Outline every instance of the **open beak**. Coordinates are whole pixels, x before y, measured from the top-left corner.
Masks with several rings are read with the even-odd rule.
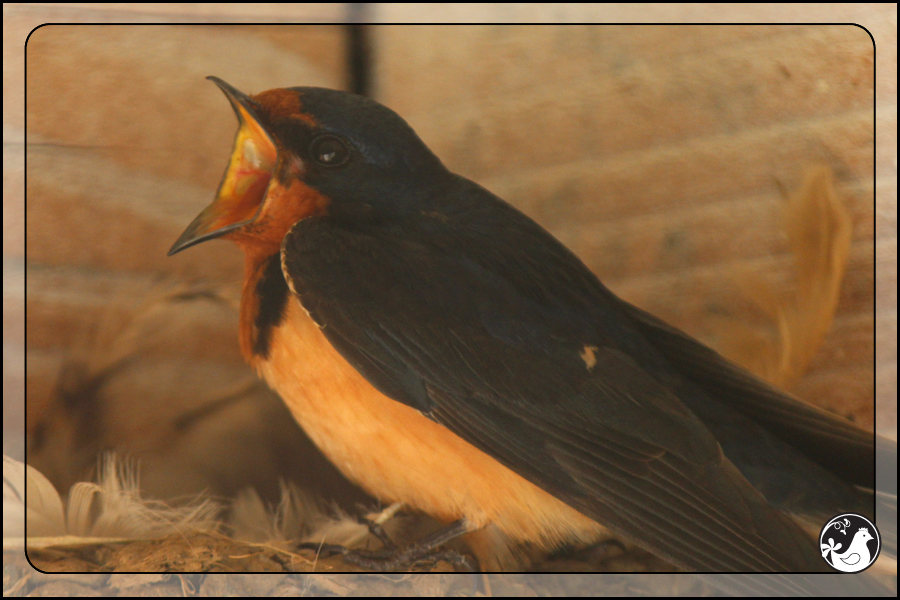
[[[252,100],[247,96],[220,79],[210,75],[210,80],[217,84],[229,100],[239,120],[239,129],[236,135],[230,160],[214,201],[192,221],[168,252],[170,256],[193,245],[222,236],[242,227],[255,219],[266,196],[270,180],[276,166],[278,157],[275,143],[260,122],[254,110]]]

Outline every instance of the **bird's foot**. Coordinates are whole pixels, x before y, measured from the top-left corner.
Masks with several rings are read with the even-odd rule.
[[[393,550],[398,549],[396,545],[390,538],[379,522],[366,519],[363,519],[368,528],[369,532],[381,542],[384,550]]]
[[[307,543],[299,544],[300,548],[312,549],[327,556],[342,554],[346,562],[372,571],[385,572],[408,571],[418,564],[433,564],[442,560],[450,563],[456,571],[476,572],[476,565],[472,559],[453,550],[440,550],[441,545],[469,531],[465,520],[460,520],[429,535],[417,542],[401,548],[394,543],[380,525],[374,522],[367,522],[370,532],[382,542],[383,548],[379,550],[351,549],[340,545]]]

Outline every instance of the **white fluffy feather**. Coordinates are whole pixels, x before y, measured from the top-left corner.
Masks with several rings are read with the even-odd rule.
[[[217,518],[225,513],[221,504],[201,495],[182,506],[173,507],[163,502],[141,498],[136,467],[109,453],[100,460],[98,482],[81,482],[74,484],[64,502],[48,479],[32,467],[4,455],[4,548],[23,548],[27,528],[29,548],[159,538],[178,533],[221,531],[225,524]],[[247,489],[233,500],[226,530],[237,540],[285,547],[297,541],[337,544],[354,547],[370,535],[367,526],[337,508],[326,510],[312,497],[293,485],[282,483],[280,503],[274,507],[267,507],[255,490]],[[397,504],[369,517],[380,525],[393,517],[402,505]]]
[[[216,518],[222,508],[210,499],[197,499],[182,506],[174,507],[159,501],[141,499],[136,468],[109,454],[101,459],[98,483],[82,482],[73,485],[65,504],[51,483],[38,470],[4,455],[4,548],[23,547],[27,528],[29,546],[68,545],[106,540],[151,539],[194,530],[216,530],[220,525]]]

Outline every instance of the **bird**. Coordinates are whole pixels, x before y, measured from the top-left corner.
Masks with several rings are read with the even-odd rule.
[[[229,162],[214,200],[182,233],[168,254],[217,238],[229,239],[245,253],[238,343],[246,360],[281,397],[309,437],[348,478],[383,502],[402,502],[446,525],[431,541],[463,537],[484,568],[503,568],[526,546],[549,551],[567,545],[591,544],[613,533],[684,570],[707,572],[814,572],[829,570],[802,519],[822,520],[852,509],[873,518],[874,434],[773,387],[673,326],[615,296],[577,256],[532,219],[475,182],[451,172],[397,113],[369,98],[342,91],[313,87],[276,88],[248,96],[217,77],[208,77],[224,92],[240,122]]]

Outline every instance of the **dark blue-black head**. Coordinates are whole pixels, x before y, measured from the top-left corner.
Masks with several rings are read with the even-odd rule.
[[[170,250],[170,254],[206,240],[226,236],[241,244],[277,245],[294,223],[309,216],[372,211],[379,214],[425,209],[434,191],[454,178],[405,121],[393,111],[368,98],[346,92],[314,87],[301,87],[269,90],[252,96],[245,95],[218,78],[210,77],[226,94],[240,122],[231,157],[214,202],[192,222]]]

